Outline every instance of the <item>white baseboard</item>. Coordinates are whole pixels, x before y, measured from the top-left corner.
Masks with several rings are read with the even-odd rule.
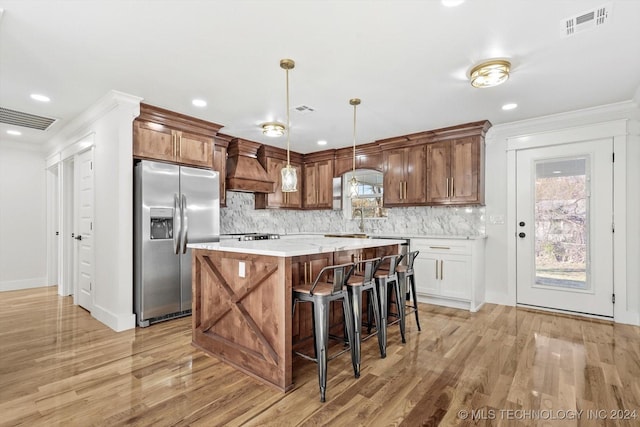
[[[92,316],[112,329],[117,332],[119,332],[135,328],[135,314],[116,314],[99,306],[94,305],[91,312]]]
[[[419,303],[424,303],[443,306],[453,308],[461,309],[469,311],[470,309],[470,302],[466,301],[462,301],[453,299],[443,298],[422,294],[418,294],[417,297]]]
[[[47,280],[46,276],[44,277],[40,277],[20,280],[0,281],[0,291],[8,291],[25,289],[43,287],[47,286]]]
[[[487,291],[485,295],[485,303],[509,306],[515,306],[516,302],[511,300],[513,299],[507,294]]]
[[[617,323],[627,324],[629,325],[640,326],[640,313],[633,312],[629,311],[621,311],[614,314],[614,321]]]

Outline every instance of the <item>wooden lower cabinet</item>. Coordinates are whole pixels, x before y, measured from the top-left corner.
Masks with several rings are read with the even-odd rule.
[[[292,288],[301,283],[312,282],[323,267],[333,265],[335,261],[333,253],[316,254],[292,257],[281,257],[199,249],[192,249],[192,295],[192,344],[205,352],[222,360],[233,367],[282,391],[290,390],[293,386],[293,348],[313,354],[313,324],[310,303],[298,303],[292,319]],[[333,304],[330,320],[331,330],[334,335],[342,335],[343,327],[342,304]]]
[[[301,256],[291,258],[291,267],[292,287],[304,284],[311,284],[316,278],[321,269],[327,266],[334,264],[334,258],[333,253],[318,254]],[[311,303],[298,303],[296,307],[292,324],[292,340],[295,344],[313,338],[313,323],[311,307]],[[332,314],[331,318],[335,321],[335,315],[332,309]]]

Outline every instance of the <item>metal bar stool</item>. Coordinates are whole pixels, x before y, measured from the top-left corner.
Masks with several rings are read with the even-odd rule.
[[[330,302],[342,300],[344,316],[348,341],[355,373],[356,368],[353,335],[353,318],[345,284],[354,268],[352,263],[338,265],[325,267],[320,271],[313,284],[305,284],[297,286],[292,289],[293,301],[293,312],[298,301],[311,302],[313,307],[315,358],[298,352],[294,352],[307,360],[315,361],[318,365],[318,372],[321,402],[325,402],[327,375],[327,362],[343,352],[328,358]]]
[[[346,284],[350,303],[353,311],[354,325],[354,331],[355,377],[360,377],[361,356],[362,326],[362,296],[364,292],[369,292],[369,307],[373,307],[373,311],[376,326],[381,324],[380,312],[376,286],[373,276],[380,262],[381,258],[372,258],[374,259],[363,260],[355,263],[353,272]],[[380,331],[382,330],[378,327],[376,332],[380,343]],[[381,348],[381,356],[384,357],[383,353]]]
[[[405,312],[405,320],[407,314],[414,313],[418,330],[422,330],[419,322],[416,289],[413,265],[415,259],[419,253],[419,251],[412,251],[406,255],[406,265],[401,265],[397,266],[396,270],[400,284],[405,286],[404,290],[401,289],[402,293],[405,297],[405,304],[402,306],[410,309]],[[413,297],[413,305],[409,305],[406,301]]]
[[[380,322],[377,326],[379,331],[379,343],[382,358],[386,358],[388,302],[388,294],[389,286],[393,283],[394,288],[396,295],[396,304],[400,321],[400,329],[402,341],[405,344],[404,317],[404,310],[400,308],[404,306],[404,289],[401,285],[396,272],[396,268],[404,256],[399,254],[397,255],[390,255],[386,256],[381,259],[379,268],[374,275],[375,281],[378,288],[378,293],[380,309]]]

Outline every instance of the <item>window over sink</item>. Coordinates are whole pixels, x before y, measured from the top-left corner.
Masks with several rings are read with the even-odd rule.
[[[348,172],[343,175],[342,182],[342,191],[343,211],[344,215],[347,219],[358,218],[362,209],[362,214],[365,219],[387,218],[387,209],[383,207],[383,173],[374,170],[358,169],[354,172]],[[354,198],[349,197],[350,189],[350,182],[354,174],[358,183],[358,196]]]

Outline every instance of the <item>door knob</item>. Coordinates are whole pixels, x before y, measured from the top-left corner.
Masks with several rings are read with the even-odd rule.
[[[521,232],[517,235],[521,238],[523,238],[527,235],[523,232]]]
[[[75,237],[75,239],[80,241],[81,239],[82,241],[82,237],[83,236],[79,235]]]

